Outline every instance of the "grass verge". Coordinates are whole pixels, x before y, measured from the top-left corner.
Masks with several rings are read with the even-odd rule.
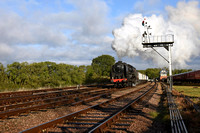
[[[193,97],[200,97],[200,86],[173,86],[173,88],[182,93],[185,95]]]

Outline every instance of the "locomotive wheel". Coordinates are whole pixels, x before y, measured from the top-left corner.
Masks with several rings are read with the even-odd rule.
[[[123,87],[127,87],[127,84],[125,83],[124,82]]]
[[[132,87],[132,83],[130,81],[128,84],[129,87]]]
[[[132,87],[135,86],[137,86],[133,83],[132,82]]]
[[[117,84],[114,84],[114,88],[117,88]]]

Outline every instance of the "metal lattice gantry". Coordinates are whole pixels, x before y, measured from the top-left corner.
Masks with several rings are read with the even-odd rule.
[[[143,36],[142,41],[143,48],[159,47],[164,47],[173,46],[174,40],[174,35],[170,34],[166,35],[158,36]]]
[[[156,52],[169,63],[169,69],[170,85],[170,90],[172,90],[172,69],[171,58],[172,60],[171,55],[171,47],[173,46],[174,40],[174,36],[173,34],[169,34],[158,36],[152,36],[152,35],[149,31],[149,29],[151,29],[150,25],[147,25],[147,22],[145,17],[142,23],[142,24],[144,27],[144,33],[142,35],[142,42],[143,48],[151,48]],[[153,48],[155,47],[163,47],[168,51],[169,55],[169,59],[167,59],[160,53]]]

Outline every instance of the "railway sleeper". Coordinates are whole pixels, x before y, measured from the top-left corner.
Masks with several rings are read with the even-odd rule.
[[[87,125],[89,129],[83,131],[88,131],[92,130],[92,128],[94,128],[100,124],[100,122],[102,122],[109,119],[111,117],[117,112],[115,110],[114,112],[106,111],[102,108],[104,107],[105,108],[109,108],[105,106],[106,104],[109,106],[113,105],[109,103],[112,103],[114,100],[113,98],[112,100],[105,102],[99,105],[95,105],[90,107],[92,108],[87,108],[77,112],[75,112],[71,114],[61,117],[58,119],[53,120],[47,123],[42,124],[38,126],[37,127],[37,128],[33,128],[29,130],[30,129],[23,131],[26,132],[30,132],[30,130],[35,131],[40,130],[46,127],[51,127],[54,122],[60,123],[61,120],[68,120],[63,124],[59,124],[55,127],[61,127],[62,129],[61,131],[70,131],[68,130],[70,129],[66,128],[63,130],[63,127],[67,126],[67,127],[77,127],[78,124],[78,128],[79,127],[83,125],[85,127]],[[87,122],[89,121],[84,122],[82,121],[77,123],[76,120],[77,119],[79,119],[79,116],[86,116],[84,117],[91,116],[96,117],[100,116],[104,116],[104,120],[99,120],[101,121],[94,123],[96,122]],[[122,106],[127,106],[127,102],[131,102],[130,101],[126,101],[126,103],[118,102],[115,103],[119,108],[121,106],[120,110],[121,108],[122,110]],[[129,93],[128,93],[122,96],[115,98],[116,101],[118,98],[118,100],[124,96],[129,96],[130,98],[130,95],[138,91],[134,91]],[[117,119],[121,119],[119,118],[122,117],[122,115],[116,116]],[[112,123],[107,123],[108,126],[112,125],[110,124]],[[147,87],[148,91],[147,92],[153,89],[148,89]],[[79,132],[83,132],[82,131],[81,129]],[[88,124],[89,125],[91,126],[89,128]],[[138,97],[138,98],[142,96],[142,95]],[[92,110],[89,109],[93,108],[92,109]],[[40,129],[37,129],[38,127]],[[47,130],[49,131],[48,128]],[[141,90],[140,88],[139,90]],[[120,103],[120,106],[119,105]],[[91,111],[88,111],[89,110]],[[84,113],[86,114],[83,114]],[[81,114],[83,115],[80,115]]]

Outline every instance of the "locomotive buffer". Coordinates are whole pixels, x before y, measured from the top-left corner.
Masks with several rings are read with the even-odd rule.
[[[172,72],[171,55],[171,47],[173,46],[174,40],[174,36],[173,34],[169,34],[160,36],[152,36],[150,32],[149,34],[149,29],[151,29],[150,25],[147,25],[146,19],[144,19],[142,23],[142,24],[144,27],[144,33],[142,35],[142,42],[143,48],[151,48],[163,58],[168,62],[169,66],[169,70],[170,84],[170,90],[172,90]],[[163,47],[168,51],[169,55],[169,59],[167,59],[161,54],[157,51],[156,50],[154,47]]]

